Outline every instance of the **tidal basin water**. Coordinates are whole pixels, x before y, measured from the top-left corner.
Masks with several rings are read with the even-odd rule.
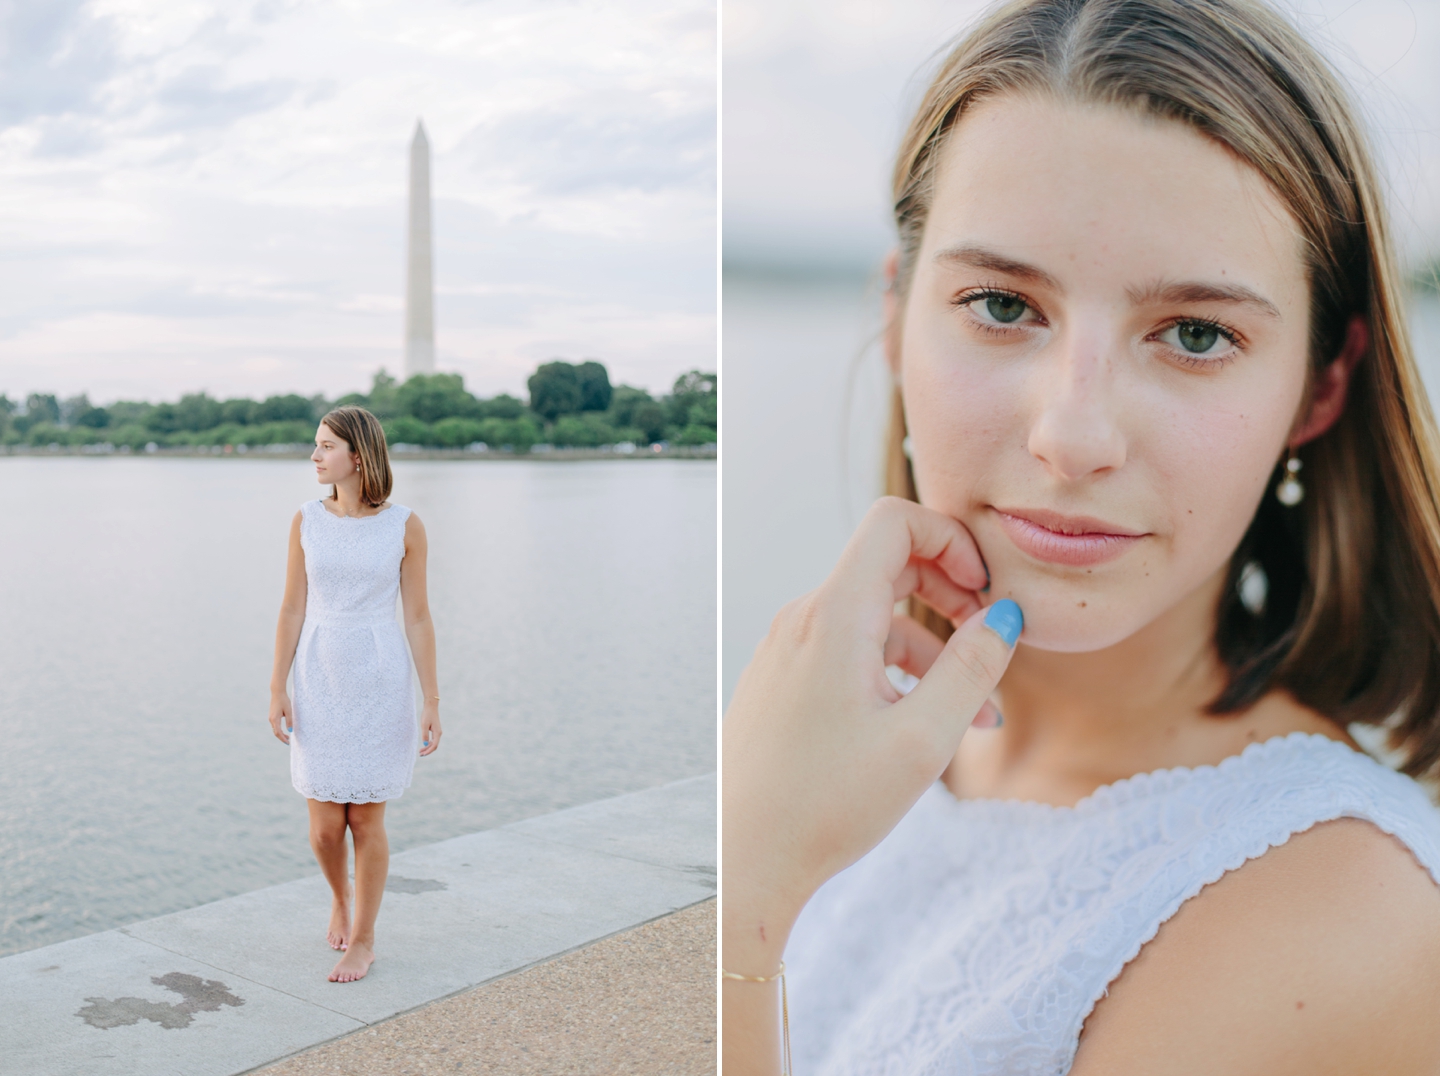
[[[105,459],[0,457],[0,955],[21,951],[303,876],[316,870],[307,842],[305,802],[289,785],[288,751],[268,730],[268,685],[290,520],[301,502],[324,493],[305,460]],[[714,770],[716,729],[716,463],[680,460],[593,462],[398,461],[393,499],[420,514],[430,538],[429,593],[437,632],[444,735],[440,751],[417,762],[413,787],[386,810],[393,851]]]

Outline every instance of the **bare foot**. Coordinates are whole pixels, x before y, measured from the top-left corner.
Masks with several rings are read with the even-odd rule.
[[[355,943],[350,945],[346,953],[337,964],[328,977],[331,982],[349,982],[359,980],[365,976],[374,960],[373,947],[359,943]]]
[[[327,933],[327,941],[333,950],[344,950],[348,948],[351,928],[348,893],[346,898],[332,898],[332,912]]]

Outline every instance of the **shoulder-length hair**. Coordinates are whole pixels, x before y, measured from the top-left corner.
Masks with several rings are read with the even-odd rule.
[[[393,479],[385,435],[380,422],[371,412],[356,406],[341,406],[330,411],[320,420],[338,437],[350,446],[350,450],[358,455],[361,484],[360,498],[365,505],[375,507],[384,503],[392,491]],[[338,495],[332,486],[332,500]]]
[[[1266,178],[1302,230],[1311,294],[1310,379],[1337,357],[1352,317],[1362,315],[1369,328],[1369,346],[1354,372],[1344,413],[1328,432],[1299,449],[1307,494],[1301,506],[1287,510],[1267,494],[1231,560],[1213,640],[1229,680],[1209,709],[1216,714],[1236,714],[1276,688],[1340,724],[1384,724],[1404,773],[1434,778],[1440,770],[1440,522],[1436,424],[1409,346],[1398,274],[1371,155],[1339,77],[1281,16],[1248,0],[1020,0],[996,8],[948,53],[904,137],[893,176],[894,214],[900,243],[895,291],[903,304],[930,208],[935,168],[944,139],[968,107],[1007,91],[1049,95],[1064,101],[1112,105],[1187,125],[1224,146]],[[888,492],[918,499],[904,447],[905,421],[898,388],[893,399],[886,471]],[[1252,613],[1240,596],[1239,580],[1256,563],[1269,581],[1263,608]],[[919,605],[914,612],[944,637],[951,626]]]

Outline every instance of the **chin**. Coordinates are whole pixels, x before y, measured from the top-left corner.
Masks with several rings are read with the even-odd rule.
[[[1006,597],[1018,602],[1024,614],[1024,629],[1021,642],[1032,648],[1054,652],[1077,653],[1100,651],[1116,645],[1142,629],[1151,618],[1152,610],[1128,599],[1118,588],[1069,583],[1051,578],[1007,579],[1002,577],[995,580],[991,594],[995,599]]]

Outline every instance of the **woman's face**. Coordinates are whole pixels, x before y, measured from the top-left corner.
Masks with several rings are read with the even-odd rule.
[[[349,443],[339,438],[326,424],[320,423],[315,438],[316,447],[311,457],[316,467],[317,481],[322,484],[335,484],[343,481],[357,471],[357,457],[352,453]]]
[[[980,103],[953,130],[939,162],[931,211],[898,327],[898,359],[917,489],[922,503],[961,520],[974,534],[991,574],[990,598],[1011,597],[1025,610],[1027,644],[1050,650],[1087,651],[1115,645],[1222,573],[1250,521],[1286,446],[1306,387],[1308,291],[1299,230],[1260,176],[1219,146],[1179,123],[1150,120],[1113,107],[1080,106],[1011,95]]]

